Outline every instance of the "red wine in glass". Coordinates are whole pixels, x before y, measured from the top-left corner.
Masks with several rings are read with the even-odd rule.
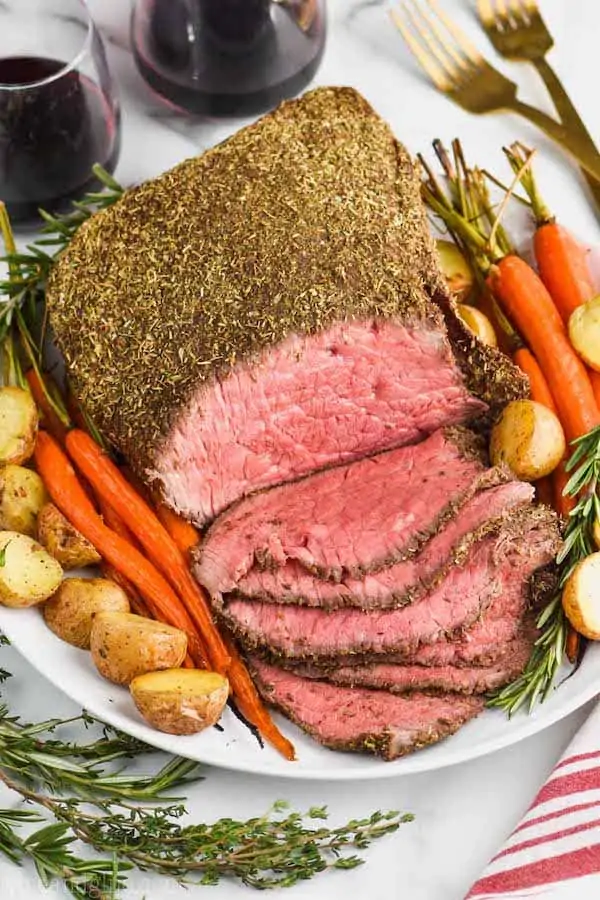
[[[132,19],[132,43],[138,68],[150,87],[177,107],[197,114],[214,115],[250,115],[267,110],[283,100],[300,92],[313,77],[321,62],[326,36],[325,0],[174,0],[137,0]]]
[[[0,57],[0,195],[13,222],[28,222],[37,218],[39,208],[50,210],[61,209],[96,184],[91,167],[97,162],[109,171],[113,171],[119,154],[119,130],[118,111],[95,82],[60,60],[31,56]]]

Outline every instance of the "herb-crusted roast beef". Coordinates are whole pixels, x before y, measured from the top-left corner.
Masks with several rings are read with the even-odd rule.
[[[335,581],[378,570],[393,561],[405,559],[477,492],[493,480],[489,470],[485,469],[479,441],[471,432],[460,427],[438,431],[422,442],[317,473],[244,499],[219,517],[209,530],[198,552],[196,576],[212,595],[232,591],[253,566],[272,568],[296,561],[306,570]]]
[[[531,485],[514,480],[507,480],[507,470],[494,468],[483,482],[486,487],[460,508],[446,526],[437,531],[421,549],[398,562],[356,578],[344,576],[338,581],[329,581],[315,575],[296,560],[267,568],[255,565],[239,580],[233,593],[239,597],[276,603],[289,603],[331,609],[354,605],[364,609],[380,609],[414,601],[436,580],[441,580],[456,555],[460,556],[462,542],[489,519],[503,515],[507,516],[517,507],[531,502],[534,493]]]
[[[442,581],[435,585],[413,604],[396,609],[373,610],[347,609],[328,610],[234,599],[224,603],[221,614],[249,651],[257,648],[277,658],[323,660],[378,656],[411,659],[422,647],[455,638],[476,623],[481,626],[495,598],[502,598],[502,603],[493,614],[494,618],[504,612],[507,604],[511,609],[512,633],[504,637],[505,642],[515,636],[528,598],[530,578],[537,569],[551,562],[559,544],[559,537],[554,515],[542,508],[524,507],[507,520],[501,518],[487,522],[465,545],[462,559],[449,569]]]
[[[299,677],[293,673],[255,660],[255,673],[258,686],[264,698],[322,744],[333,749],[370,752],[391,760],[438,741],[453,733],[483,709],[483,701],[480,697],[451,694],[432,695],[416,692],[402,697],[383,691],[344,687]]]
[[[386,125],[353,89],[319,89],[285,105],[215,148],[125,195],[114,207],[94,217],[79,231],[53,271],[47,294],[51,323],[78,397],[91,416],[143,477],[158,481],[167,502],[200,525],[250,491],[294,479],[315,470],[416,441],[441,426],[461,422],[526,392],[524,382],[507,358],[479,343],[457,318],[438,272],[419,194],[418,176],[410,159]]]

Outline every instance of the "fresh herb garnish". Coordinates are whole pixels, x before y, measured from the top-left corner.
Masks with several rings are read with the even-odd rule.
[[[105,726],[100,737],[87,743],[64,742],[56,736],[60,729],[78,722],[95,727],[101,725],[89,716],[26,725],[10,715],[6,706],[0,710],[0,782],[37,807],[37,811],[0,810],[0,852],[17,864],[29,858],[46,886],[53,880],[61,880],[74,897],[113,900],[126,885],[126,873],[135,868],[167,875],[186,883],[215,884],[223,877],[233,877],[254,888],[288,887],[331,868],[352,869],[363,861],[351,851],[367,849],[373,840],[397,830],[400,824],[411,821],[413,816],[379,812],[336,828],[326,827],[327,809],[313,807],[304,815],[287,811],[287,805],[278,801],[266,815],[241,822],[227,818],[208,824],[182,824],[185,808],[172,794],[200,777],[197,763],[174,757],[155,774],[143,776],[127,775],[122,766],[123,761],[151,751],[149,746]],[[80,858],[76,852],[79,843],[103,855],[101,859]],[[21,836],[21,826],[39,823],[41,828],[28,837]]]
[[[566,525],[564,545],[557,558],[559,569],[559,580],[555,595],[541,613],[537,621],[537,626],[541,633],[537,640],[531,657],[522,675],[512,683],[495,693],[489,700],[489,705],[501,708],[511,715],[526,703],[530,711],[538,699],[542,701],[547,697],[553,686],[558,672],[564,660],[567,629],[567,622],[562,605],[562,589],[577,565],[595,550],[593,531],[596,521],[600,519],[600,500],[598,496],[598,486],[600,478],[600,425],[588,433],[572,442],[573,452],[566,466],[567,471],[572,473],[564,491],[565,495],[578,498]]]

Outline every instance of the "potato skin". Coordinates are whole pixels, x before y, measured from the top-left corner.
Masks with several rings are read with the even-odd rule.
[[[127,685],[137,676],[162,669],[175,668],[181,665],[187,653],[187,637],[185,633],[173,627],[134,614],[118,612],[101,612],[93,617],[90,639],[90,647],[93,660],[100,674],[113,683]]]
[[[89,649],[93,617],[99,612],[112,611],[129,613],[130,609],[129,601],[124,591],[111,580],[99,578],[93,579],[69,578],[64,580],[55,593],[44,605],[42,611],[47,625],[59,638],[74,646],[84,649]]]
[[[35,403],[29,392],[21,388],[12,386],[0,387],[0,465],[14,464],[19,465],[30,459],[34,450],[39,421],[38,411]]]
[[[596,552],[579,562],[567,580],[563,589],[562,604],[566,617],[577,632],[590,640],[600,640],[600,552]]]
[[[48,500],[48,496],[42,480],[36,472],[21,466],[10,464],[0,470],[0,529],[15,531],[34,537],[36,530],[36,522],[39,512]]]
[[[58,562],[67,570],[75,569],[98,564],[102,559],[90,542],[72,526],[56,506],[51,503],[46,503],[39,513],[37,520],[37,536],[39,541]]]
[[[28,536],[12,531],[0,531],[0,603],[6,606],[17,608],[24,608],[38,604],[46,600],[56,591],[62,580],[63,572],[59,563],[38,543]]]
[[[517,400],[507,404],[492,430],[490,445],[490,456],[493,465],[507,464],[516,476],[522,480],[533,481],[550,474],[563,458],[566,448],[565,436],[561,424],[554,413],[541,404],[531,400]]]
[[[135,705],[143,717],[151,726],[160,731],[177,735],[189,735],[197,733],[216,723],[220,717],[227,701],[229,693],[229,684],[227,679],[217,673],[191,669],[171,669],[139,676],[131,682],[130,689]]]
[[[574,348],[581,358],[595,371],[600,371],[600,296],[597,296],[574,310],[569,319],[568,327],[569,337]]]

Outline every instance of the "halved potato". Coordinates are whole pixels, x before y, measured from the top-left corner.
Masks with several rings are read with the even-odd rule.
[[[47,625],[58,637],[74,646],[84,649],[89,649],[93,617],[100,612],[116,612],[129,613],[130,605],[126,594],[118,585],[107,579],[99,578],[93,579],[69,578],[64,580],[55,593],[43,606],[43,614]]]
[[[46,600],[56,591],[62,580],[63,572],[58,562],[39,544],[30,537],[13,531],[1,531],[0,536],[0,603],[10,607],[20,608],[32,606]]]
[[[139,676],[130,683],[130,690],[134,701],[139,711],[149,724],[158,730],[172,734],[183,735],[194,734],[216,723],[220,717],[229,695],[229,684],[226,678],[214,672],[194,669],[169,669]]]
[[[21,466],[10,464],[0,470],[0,528],[15,531],[32,536],[35,534],[37,516],[48,499],[47,493],[42,480],[36,472]]]
[[[456,297],[459,302],[466,300],[473,288],[474,278],[472,270],[467,260],[458,247],[452,241],[442,240],[436,240],[436,246],[438,253],[438,261],[448,288]]]
[[[475,307],[465,304],[458,304],[457,309],[459,315],[465,323],[481,342],[492,347],[498,347],[498,342],[497,337],[493,326],[490,320],[485,314]]]
[[[29,392],[21,388],[12,386],[0,387],[0,465],[14,464],[18,465],[26,461],[32,456],[36,439],[39,419],[37,407]]]
[[[67,570],[98,564],[102,559],[91,543],[78,531],[72,526],[56,506],[51,503],[46,503],[41,510],[37,519],[37,536],[39,541],[61,564]]]
[[[574,348],[581,358],[594,370],[600,371],[600,296],[597,296],[574,310],[569,319],[568,327],[570,340]]]
[[[563,608],[567,618],[575,630],[583,636],[592,640],[600,640],[600,551],[585,558],[577,565],[564,586],[562,597]]]
[[[90,647],[95,665],[100,673],[109,680],[118,684],[129,684],[136,676],[162,669],[176,668],[183,662],[187,651],[187,636],[183,631],[162,623],[129,613],[121,612],[100,612],[93,617],[90,639]]]
[[[492,430],[490,445],[490,455],[493,466],[506,463],[517,477],[526,481],[534,481],[551,473],[563,458],[566,448],[565,435],[556,414],[541,404],[531,400],[517,400],[508,403]]]

